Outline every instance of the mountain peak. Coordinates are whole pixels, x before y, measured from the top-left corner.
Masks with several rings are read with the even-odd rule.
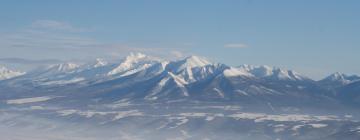
[[[349,76],[345,74],[338,72],[336,72],[332,74],[320,81],[327,82],[325,81],[330,82],[334,82],[342,84],[348,84],[352,82],[360,80],[360,77],[355,75]]]
[[[160,60],[156,58],[148,56],[142,53],[130,53],[130,55],[126,56],[124,60],[114,69],[107,74],[109,75],[113,75],[121,73],[131,69],[141,68],[148,67],[153,64],[156,63],[160,62]]]
[[[345,75],[345,74],[338,72],[336,72],[332,74],[328,77],[335,80],[343,79],[348,76]]]
[[[190,56],[184,59],[184,64],[190,67],[198,67],[208,65],[212,63],[210,62],[206,59],[198,56],[193,55],[191,56]]]
[[[107,65],[108,63],[108,62],[100,58],[97,58],[95,63],[94,66],[95,68]]]
[[[250,73],[256,77],[261,78],[272,78],[280,80],[302,80],[307,79],[306,77],[296,72],[291,70],[287,70],[275,67],[271,67],[266,65],[257,66],[247,65],[242,65],[238,68],[241,69]]]
[[[208,65],[209,65],[213,64],[204,58],[197,56],[189,56],[184,59],[172,62],[167,66],[167,68],[176,73],[177,73],[183,70],[187,69],[191,69],[197,67],[202,67]]]

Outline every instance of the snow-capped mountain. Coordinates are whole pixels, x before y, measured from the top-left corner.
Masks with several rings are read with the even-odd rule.
[[[30,83],[43,85],[56,84],[56,83],[61,84],[73,83],[78,81],[82,78],[76,78],[72,79],[64,80],[66,76],[79,71],[82,69],[81,65],[75,63],[69,62],[65,62],[67,63],[53,64],[49,65],[51,66],[45,67],[41,67],[37,69],[30,71],[21,78],[19,78],[15,79],[16,82],[12,84],[20,84]]]
[[[326,86],[333,87],[337,87],[349,84],[353,82],[360,81],[360,77],[356,75],[351,75],[351,76],[337,72],[335,73],[334,73],[327,77],[319,81],[322,84]]]
[[[170,63],[167,67],[168,70],[174,72],[174,73],[178,73],[186,69],[190,69],[198,67],[201,67],[212,64],[212,63],[205,59],[197,56],[191,56],[181,60]]]
[[[95,65],[94,63],[93,66],[95,68],[104,66],[108,64],[108,62],[100,58],[97,58],[96,61]]]
[[[184,58],[186,59],[171,62],[166,66],[166,70],[172,73],[177,76],[188,84],[201,81],[207,79],[211,78],[221,73],[225,69],[229,67],[227,65],[221,64],[213,63],[204,58],[197,56],[192,56],[188,57]]]
[[[67,63],[54,64],[49,66],[45,68],[41,68],[36,70],[37,71],[33,71],[33,73],[36,73],[42,76],[43,77],[50,77],[59,74],[71,73],[76,71],[76,70],[80,68],[80,65],[79,65],[75,63],[69,62],[65,62]]]
[[[145,69],[156,63],[159,63],[160,61],[160,60],[153,57],[147,56],[145,54],[139,53],[133,54],[135,53],[132,53],[124,59],[115,69],[111,70],[108,74],[109,76],[114,75],[120,74],[123,76],[131,75],[132,74]]]
[[[259,66],[246,65],[242,65],[238,68],[242,70],[242,71],[246,71],[252,75],[259,78],[266,78],[274,80],[285,80],[298,81],[310,79],[294,71],[290,70],[285,70],[280,68],[265,66],[267,65]]]
[[[301,98],[309,100],[330,100],[326,97],[330,95],[329,88],[324,88],[321,83],[310,79],[294,71],[268,66],[262,66],[242,65],[238,67],[233,67],[222,64],[211,62],[204,58],[196,56],[192,56],[176,61],[168,61],[138,53],[133,53],[118,62],[110,63],[101,59],[97,59],[92,63],[80,65],[71,62],[52,65],[47,68],[26,74],[22,77],[9,81],[12,83],[7,85],[25,85],[29,88],[34,85],[37,87],[55,88],[61,86],[74,93],[82,93],[86,91],[91,95],[106,99],[105,95],[111,95],[120,99],[124,97],[140,100],[151,100],[180,99],[184,97],[191,99],[208,100],[218,99],[225,100],[235,100],[248,101],[255,100],[259,102],[266,100],[270,102],[276,102],[276,100],[286,98],[290,104],[292,100],[297,100]],[[356,80],[356,76],[338,75],[327,77],[326,80],[334,81],[341,80]]]
[[[21,82],[26,81],[40,85],[54,86],[58,85],[93,82],[97,83],[98,82],[105,81],[131,75],[141,71],[147,70],[152,66],[159,63],[163,70],[168,62],[162,61],[154,57],[147,56],[143,54],[139,53],[132,53],[124,59],[117,63],[110,63],[104,60],[99,58],[92,62],[85,64],[78,64],[71,62],[56,64],[51,65],[45,68],[40,68],[30,72],[26,75],[24,79],[16,79]]]
[[[23,72],[11,70],[3,66],[0,66],[0,80],[4,80],[9,79],[20,76],[26,74]]]

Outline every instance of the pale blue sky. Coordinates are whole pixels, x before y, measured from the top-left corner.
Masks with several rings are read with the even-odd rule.
[[[360,1],[354,0],[235,0],[183,0],[179,1],[159,0],[108,0],[104,1],[94,0],[63,0],[59,1],[47,0],[2,0],[0,6],[0,58],[6,58],[10,57],[32,59],[83,59],[99,57],[120,57],[130,52],[140,51],[145,53],[173,58],[191,54],[201,55],[216,61],[235,66],[242,64],[269,65],[277,66],[295,70],[311,77],[318,78],[337,71],[352,74],[360,74],[360,17]]]

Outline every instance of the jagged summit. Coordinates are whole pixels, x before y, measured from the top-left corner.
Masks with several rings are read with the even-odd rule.
[[[150,66],[156,63],[158,63],[162,61],[154,57],[148,56],[144,54],[140,53],[130,53],[119,65],[108,73],[108,75],[114,75],[125,72],[125,71],[139,69],[139,68],[142,69]]]
[[[104,66],[108,64],[108,62],[103,59],[99,58],[97,58],[95,64],[92,66],[96,68],[99,67]]]
[[[186,58],[183,61],[182,59],[183,64],[187,66],[188,67],[199,67],[207,65],[212,64],[211,62],[204,58],[197,56],[191,55],[193,56],[190,56]]]
[[[325,79],[333,81],[335,81],[342,80],[340,81],[346,80],[346,76],[347,77],[345,74],[338,72],[336,72],[332,74],[325,78]]]
[[[171,71],[177,73],[181,71],[186,69],[190,69],[198,67],[202,67],[204,66],[214,64],[212,63],[206,59],[198,56],[189,56],[184,59],[172,62],[170,62],[167,68]]]
[[[271,67],[266,65],[257,66],[249,65],[242,65],[238,67],[238,68],[249,73],[254,76],[260,78],[268,78],[280,80],[295,80],[293,81],[310,79],[296,72],[291,70],[287,70],[275,67]]]

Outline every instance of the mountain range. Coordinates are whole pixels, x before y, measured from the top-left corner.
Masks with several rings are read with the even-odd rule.
[[[110,63],[98,58],[97,60],[91,63],[81,65],[69,62],[51,65],[45,68],[41,68],[27,72],[21,72],[8,69],[4,66],[0,68],[0,78],[2,87],[9,89],[19,87],[31,90],[42,89],[42,90],[62,87],[75,93],[82,93],[82,90],[94,89],[92,94],[113,94],[119,98],[130,98],[136,100],[154,101],[164,99],[174,99],[217,100],[221,101],[230,100],[239,100],[261,102],[266,99],[270,102],[278,103],[271,99],[284,98],[291,100],[305,99],[304,101],[316,100],[320,99],[325,101],[332,100],[343,103],[358,104],[360,94],[356,93],[360,81],[360,77],[355,75],[351,76],[339,73],[335,73],[321,80],[317,81],[291,70],[287,70],[279,68],[267,66],[262,66],[242,65],[237,67],[233,67],[223,64],[211,62],[204,58],[196,56],[191,56],[181,60],[171,61],[149,56],[139,53],[133,53],[128,56],[118,63]],[[342,100],[350,98],[346,96],[351,96],[352,101]],[[45,94],[59,94],[58,91]],[[21,91],[17,91],[17,95],[21,95]]]
[[[51,133],[57,133],[61,130],[72,136],[73,133],[65,131],[70,127],[78,130],[76,134],[85,134],[92,130],[110,137],[114,135],[113,130],[123,130],[125,134],[130,134],[148,139],[162,139],[178,136],[182,139],[234,139],[234,136],[246,139],[315,139],[360,139],[359,109],[360,101],[360,77],[355,75],[351,76],[339,73],[335,73],[321,80],[315,80],[294,71],[275,67],[265,66],[242,65],[235,67],[224,64],[211,62],[205,58],[197,56],[190,56],[179,60],[171,61],[138,53],[133,53],[118,62],[108,62],[102,59],[97,59],[92,62],[84,64],[77,64],[72,62],[53,64],[24,72],[9,69],[4,66],[0,66],[0,122],[5,125],[0,125],[0,130],[5,127],[4,131],[13,127],[26,125],[30,128],[51,128]]]

